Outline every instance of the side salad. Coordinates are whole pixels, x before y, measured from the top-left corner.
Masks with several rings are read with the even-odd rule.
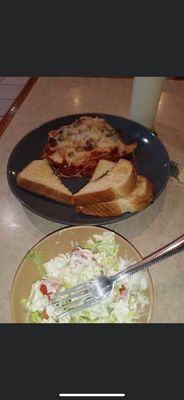
[[[85,309],[77,313],[65,316],[58,320],[54,312],[54,308],[51,301],[56,292],[70,288],[80,283],[98,276],[102,274],[109,275],[113,275],[130,264],[131,260],[125,259],[118,255],[119,246],[115,241],[115,236],[113,232],[105,232],[101,235],[93,235],[93,237],[79,245],[75,245],[72,250],[64,254],[60,252],[58,255],[47,262],[44,262],[42,254],[38,251],[34,250],[28,253],[28,257],[36,264],[39,269],[40,275],[40,280],[35,281],[32,285],[30,293],[26,299],[22,299],[22,304],[26,313],[26,321],[33,323],[136,323],[145,312],[145,308],[149,301],[147,292],[148,284],[146,276],[144,272],[140,272],[132,276],[124,282],[116,286],[111,296],[107,299],[93,307]]]

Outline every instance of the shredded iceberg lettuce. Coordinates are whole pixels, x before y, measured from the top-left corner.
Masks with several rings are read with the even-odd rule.
[[[37,250],[31,250],[27,255],[28,259],[30,259],[33,263],[37,265],[38,269],[39,272],[42,277],[46,276],[46,270],[44,266],[44,262],[43,257],[41,252]]]
[[[50,288],[53,284],[53,278],[58,284],[58,290],[62,291],[72,287],[80,283],[98,276],[102,274],[109,275],[113,275],[130,264],[130,260],[120,257],[118,253],[119,247],[115,241],[115,236],[113,232],[105,232],[101,235],[95,235],[90,239],[85,241],[79,246],[74,247],[70,252],[63,254],[59,254],[54,258],[45,263],[40,252],[36,251],[32,251],[30,255],[33,262],[38,265],[41,275],[45,277],[45,282],[43,279],[33,283],[29,297],[23,303],[24,308],[29,315],[29,318],[32,322],[53,323],[132,323],[137,322],[144,313],[145,309],[149,302],[147,291],[148,284],[145,273],[141,272],[132,276],[124,282],[115,287],[110,297],[104,301],[90,308],[85,309],[77,313],[65,316],[58,320],[54,314],[54,310],[49,294],[43,286],[44,282],[48,283],[50,278]],[[43,319],[43,310],[46,316]]]
[[[42,319],[37,311],[35,312],[31,312],[29,315],[29,322],[34,323],[41,323],[42,321]]]

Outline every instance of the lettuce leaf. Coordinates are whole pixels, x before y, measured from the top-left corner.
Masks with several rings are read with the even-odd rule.
[[[46,270],[44,266],[44,262],[43,257],[41,252],[37,250],[32,250],[28,252],[27,256],[29,260],[33,262],[33,263],[37,265],[39,273],[40,273],[41,277],[45,277],[47,274]]]
[[[31,312],[29,315],[29,321],[32,323],[41,323],[42,321],[42,319],[37,311],[35,312]]]

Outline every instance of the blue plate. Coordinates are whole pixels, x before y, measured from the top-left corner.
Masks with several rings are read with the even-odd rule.
[[[41,158],[44,145],[47,143],[48,134],[49,130],[56,129],[65,124],[70,124],[82,115],[97,116],[103,118],[112,125],[121,133],[123,141],[128,144],[137,140],[138,145],[136,151],[134,162],[137,169],[138,173],[147,177],[152,181],[155,189],[155,201],[165,187],[169,178],[170,168],[170,162],[168,154],[163,144],[156,136],[143,126],[127,119],[113,115],[93,113],[87,114],[85,113],[66,116],[48,122],[35,129],[22,138],[15,147],[12,152],[8,161],[7,168],[7,177],[10,188],[16,197],[26,208],[39,215],[55,222],[67,225],[90,225],[107,224],[131,217],[136,214],[128,212],[117,217],[98,217],[86,216],[81,214],[77,214],[72,206],[65,205],[43,197],[28,192],[18,187],[16,183],[16,176],[27,164],[33,160]],[[72,178],[70,179],[63,179],[63,182],[73,193],[79,190],[89,180],[86,178]]]

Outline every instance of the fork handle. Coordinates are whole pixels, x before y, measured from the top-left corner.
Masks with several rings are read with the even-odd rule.
[[[121,271],[112,277],[113,282],[115,285],[119,283],[122,279],[128,276],[148,268],[154,264],[159,262],[184,250],[184,235],[182,235],[167,245],[156,251],[147,256],[140,261]]]

